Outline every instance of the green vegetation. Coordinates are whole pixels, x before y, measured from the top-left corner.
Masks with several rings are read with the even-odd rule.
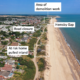
[[[35,75],[35,68],[34,63],[30,60],[26,59],[28,60],[22,58],[18,58],[18,62],[20,63],[19,69],[21,66],[24,71],[23,73],[15,72],[14,71],[14,76],[10,79],[7,80],[33,80]],[[17,64],[17,63],[16,62],[16,64]]]
[[[6,19],[6,17],[0,17],[0,21],[5,21]]]
[[[45,32],[42,36],[43,39],[46,40],[47,40],[47,36]]]
[[[39,44],[42,42],[39,40],[38,43]]]
[[[4,61],[3,63],[3,59],[0,59],[0,67],[4,67],[5,63]]]
[[[22,74],[16,71],[13,73],[16,74],[20,75]]]
[[[5,27],[8,29],[12,26],[7,26],[9,27]]]
[[[47,29],[46,27],[44,31],[45,31],[46,33]]]
[[[39,37],[41,34],[41,30],[36,31],[33,35],[33,37]]]
[[[42,35],[40,40],[42,44],[46,44],[47,38],[46,32],[44,33],[42,34],[44,35]]]
[[[42,58],[40,58],[38,62],[39,71],[43,71],[45,69],[46,63],[44,59]]]
[[[50,18],[46,17],[45,20],[49,19]]]
[[[27,66],[27,68],[24,68],[25,72],[22,76],[22,78],[21,76],[22,80],[33,80],[35,73],[35,68],[34,63],[30,60],[24,60],[23,58],[19,58],[18,60],[20,64],[20,65]],[[15,78],[15,80],[16,80],[16,79]]]
[[[5,55],[5,53],[1,52],[0,53],[1,55]]]
[[[26,45],[26,42],[21,42],[20,41],[21,45]]]
[[[42,46],[38,46],[37,50],[37,54],[38,56],[41,55],[45,55],[45,47],[44,45],[40,45]],[[41,51],[38,51],[38,49],[41,49]],[[42,51],[43,49],[44,51]]]
[[[29,44],[29,50],[33,50],[34,48],[34,44],[36,43],[37,39],[36,38],[32,38],[28,44]]]
[[[42,45],[37,48],[39,48],[45,50],[45,46],[43,45]]]
[[[2,52],[8,51],[4,49],[3,48]]]
[[[2,23],[3,22],[0,22],[0,26]]]
[[[3,37],[9,38],[8,37],[10,36],[7,32],[3,31],[0,31],[0,34],[4,36]]]
[[[28,57],[33,58],[35,57],[32,55],[28,55]]]
[[[7,45],[8,43],[8,41],[1,41],[2,46],[3,45]]]
[[[15,35],[16,38],[20,36],[22,34],[19,32],[9,32],[9,35]]]
[[[1,40],[4,40],[6,38],[2,37],[1,36]]]
[[[26,32],[22,32],[21,35],[23,36],[25,33]]]
[[[34,69],[34,66],[31,66],[35,64],[33,62],[29,60],[29,62],[27,59],[27,61],[22,58],[19,58],[18,60],[21,65],[24,65],[28,67],[26,68]]]
[[[17,64],[16,69],[19,69],[19,66]]]
[[[37,52],[38,57],[40,55],[45,55],[45,51],[40,51],[42,52]]]
[[[6,62],[0,62],[0,67],[4,67],[5,63]]]
[[[50,18],[45,18],[45,23],[47,23],[48,25]]]
[[[11,39],[14,40],[15,38],[15,36],[11,36]]]

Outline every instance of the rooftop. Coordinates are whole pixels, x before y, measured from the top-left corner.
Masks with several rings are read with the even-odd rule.
[[[8,77],[10,73],[9,71],[0,71],[0,75],[5,76],[7,76]],[[0,80],[1,80],[1,79],[0,78]]]
[[[3,80],[3,78],[4,77],[0,76],[0,80]]]
[[[12,71],[12,66],[7,64],[5,64],[5,66],[1,68],[1,72],[2,70],[5,71]]]
[[[13,43],[9,46],[18,46],[18,42],[11,42]]]

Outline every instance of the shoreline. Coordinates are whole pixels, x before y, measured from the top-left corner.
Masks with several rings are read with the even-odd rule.
[[[71,50],[73,55],[74,55],[80,67],[80,61],[77,59],[76,54],[72,48],[71,48],[69,43],[67,42],[66,38],[61,30],[59,29],[64,38],[66,42],[66,43]],[[57,18],[62,18],[60,16],[56,16],[55,18],[56,20],[57,21],[56,17]]]
[[[59,29],[64,38],[67,45],[69,47],[72,52],[72,53],[76,59],[79,65],[80,65],[80,61],[76,58],[76,54],[72,48],[71,48],[69,43],[67,42],[65,37],[61,30]]]
[[[49,44],[51,48],[52,46],[52,48],[48,54],[52,55],[49,57],[51,58],[46,58],[46,61],[49,62],[49,63],[51,67],[48,67],[51,69],[47,70],[47,68],[44,73],[44,76],[45,80],[57,80],[57,78],[58,80],[57,75],[59,75],[59,79],[62,80],[67,80],[65,79],[70,80],[80,80],[80,73],[79,75],[80,71],[80,66],[74,55],[74,54],[71,49],[68,45],[66,41],[64,36],[59,28],[54,28],[54,26],[53,25],[49,25],[48,28],[48,37],[49,41],[48,42],[48,46]],[[56,20],[57,22],[56,18],[56,16],[53,20],[53,24]],[[56,68],[56,66],[58,70],[57,71],[55,70]],[[47,75],[46,77],[46,73],[47,71]],[[53,40],[51,40],[52,37]],[[55,35],[50,35],[53,34]],[[50,28],[51,26],[51,30]],[[55,54],[55,58],[54,56]],[[67,72],[66,70],[67,68]],[[52,30],[53,29],[55,30]],[[52,42],[53,41],[55,42]]]
[[[60,33],[64,39],[64,41],[65,41],[66,45],[70,50],[71,51],[71,56],[75,59],[73,64],[75,65],[75,62],[77,62],[77,66],[76,67],[78,67],[79,66],[80,67],[80,65],[79,65],[78,61],[77,61],[78,59],[76,58],[75,53],[73,53],[73,51],[72,51],[71,47],[68,45],[68,43],[66,42],[65,37],[63,36],[63,34],[59,28]],[[76,61],[75,61],[76,60]]]

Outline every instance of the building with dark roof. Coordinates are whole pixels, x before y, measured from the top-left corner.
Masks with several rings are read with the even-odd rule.
[[[23,42],[27,42],[29,38],[30,37],[24,37],[20,40]]]
[[[10,72],[11,71],[0,71],[0,75],[1,79],[0,80],[3,79],[1,80],[9,78]]]

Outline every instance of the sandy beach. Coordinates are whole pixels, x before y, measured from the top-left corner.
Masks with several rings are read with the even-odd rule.
[[[47,26],[48,34],[47,32],[48,41],[47,43],[50,47],[50,51],[48,47],[47,49],[48,53],[48,56],[50,53],[50,57],[48,57],[46,58],[47,64],[46,69],[44,73],[44,79],[47,80],[80,80],[80,67],[76,59],[71,50],[67,44],[61,32],[58,28],[54,28],[54,25],[52,25],[53,23],[57,21],[54,17],[52,20],[52,24],[51,24],[51,20],[50,19],[50,24],[48,25]]]

